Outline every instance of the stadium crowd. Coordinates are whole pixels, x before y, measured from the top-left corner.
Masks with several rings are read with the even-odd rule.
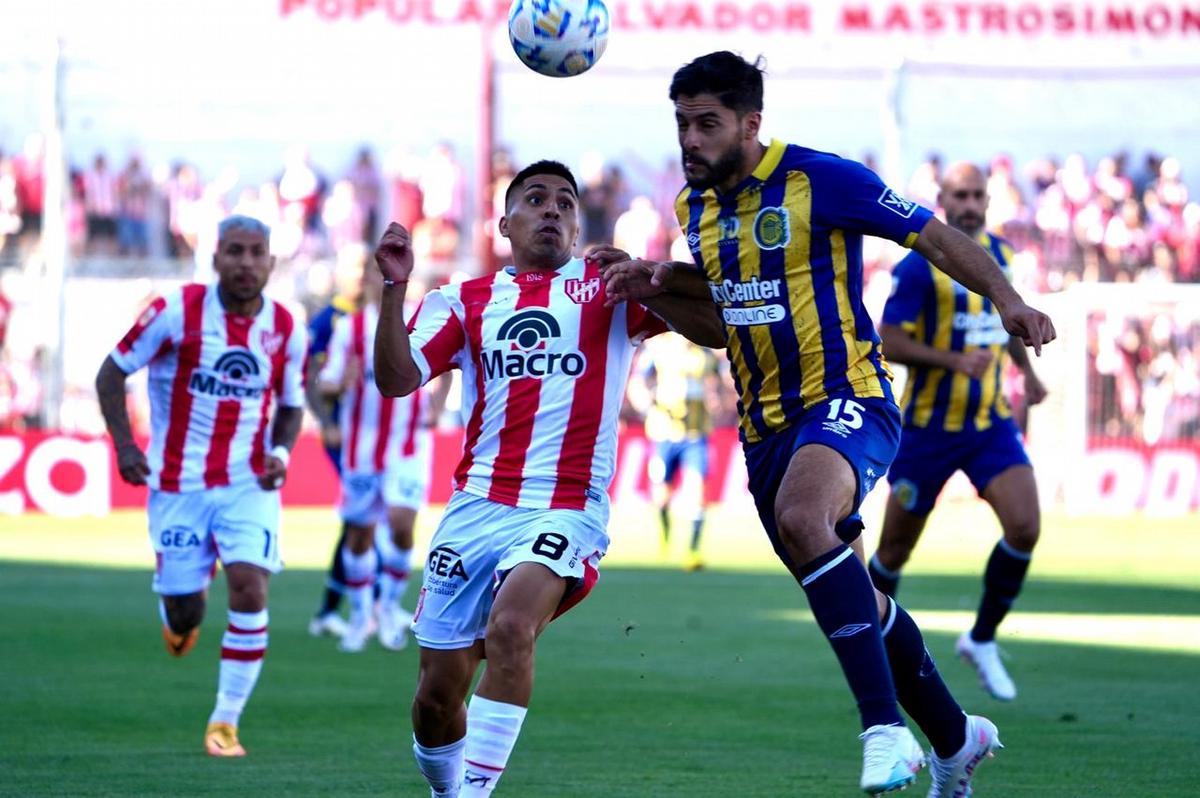
[[[477,224],[469,207],[467,173],[452,145],[442,142],[423,155],[399,150],[380,159],[367,147],[351,153],[341,171],[314,163],[303,146],[286,150],[274,179],[251,186],[229,167],[207,174],[187,160],[151,169],[133,154],[117,167],[104,152],[70,165],[65,220],[69,251],[75,260],[102,264],[146,257],[176,261],[179,276],[207,280],[217,221],[232,212],[263,219],[273,230],[271,246],[280,263],[271,291],[313,312],[334,294],[339,261],[358,259],[390,218],[412,230],[420,269],[427,284],[438,284],[497,267],[508,257],[507,242],[495,232],[505,189],[519,166],[504,148],[493,156],[491,219]],[[1014,280],[1027,291],[1054,292],[1078,282],[1147,283],[1200,282],[1200,201],[1189,198],[1179,159],[1150,154],[1135,168],[1127,154],[1118,153],[1089,164],[1082,155],[1039,159],[1018,168],[1007,155],[996,155],[987,166],[990,201],[987,225],[1015,245]],[[1094,434],[1184,435],[1175,419],[1198,407],[1196,323],[1131,317],[1094,320],[1089,329],[1090,366],[1102,386],[1092,424]],[[674,198],[683,181],[675,159],[658,168],[627,157],[615,162],[593,153],[580,162],[582,245],[609,241],[639,257],[690,259],[674,217]],[[31,134],[18,152],[0,151],[0,316],[22,312],[4,297],[4,273],[37,264],[45,189],[42,138]],[[0,430],[36,427],[40,421],[42,351],[37,341],[8,341],[0,352]],[[865,256],[867,305],[877,314],[890,287],[890,268],[901,256],[896,246],[870,238]],[[908,198],[934,208],[945,158],[932,153],[903,186]],[[489,239],[486,247],[475,246],[479,235]]]

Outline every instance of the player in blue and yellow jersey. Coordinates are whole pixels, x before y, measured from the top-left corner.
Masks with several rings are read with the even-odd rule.
[[[1013,700],[1017,690],[997,654],[995,634],[1022,586],[1040,530],[1038,496],[1033,471],[1003,391],[1002,376],[1006,349],[1023,372],[1030,405],[1039,403],[1047,395],[1020,342],[1009,336],[993,303],[934,268],[918,253],[911,253],[893,269],[893,292],[886,305],[880,330],[887,358],[910,367],[903,399],[903,424],[900,448],[888,474],[892,489],[887,506],[879,548],[868,564],[872,580],[879,591],[895,596],[900,570],[912,553],[943,485],[958,469],[965,472],[980,495],[994,508],[1004,533],[987,562],[982,598],[973,627],[959,638],[956,652],[976,668],[984,688],[999,700]],[[957,164],[947,171],[939,198],[948,224],[978,241],[1006,272],[1012,253],[1007,244],[984,230],[987,200],[985,176],[972,164]]]
[[[928,657],[919,628],[897,603],[873,589],[866,569],[849,545],[862,531],[857,509],[864,496],[889,467],[899,444],[900,418],[874,326],[862,304],[862,235],[881,236],[918,250],[936,267],[995,302],[1007,330],[1037,349],[1055,337],[1049,318],[1023,303],[992,259],[975,242],[887,188],[874,173],[854,161],[778,141],[761,144],[762,72],[732,52],[717,52],[699,58],[676,72],[671,88],[687,186],[678,203],[679,217],[697,266],[616,260],[601,251],[610,301],[637,298],[690,338],[713,308],[723,317],[728,354],[736,385],[750,488],[774,549],[804,589],[817,622],[831,644],[858,704],[863,730],[864,758],[860,787],[872,795],[911,784],[925,757],[898,710],[898,700],[934,745],[932,797],[965,792],[978,762],[999,745],[995,726],[981,716],[965,716]]]
[[[701,538],[706,512],[704,491],[709,461],[709,436],[721,396],[721,363],[710,349],[698,346],[679,335],[668,334],[646,341],[629,384],[628,394],[631,404],[645,418],[645,433],[653,448],[648,470],[654,503],[659,512],[663,556],[670,555],[671,504],[691,521],[692,532],[684,566],[685,570],[694,571],[702,569]]]
[[[363,270],[366,259],[366,247],[347,247],[339,254],[334,273],[336,294],[330,302],[308,321],[309,347],[306,380],[306,395],[309,407],[318,423],[324,448],[335,470],[340,473],[341,455],[341,433],[338,421],[338,404],[321,394],[317,386],[317,377],[326,360],[333,329],[338,319],[357,310],[361,298]],[[345,580],[341,554],[347,532],[347,524],[343,523],[329,569],[319,609],[309,622],[309,633],[314,636],[329,635],[341,638],[348,626],[338,612],[345,589]]]

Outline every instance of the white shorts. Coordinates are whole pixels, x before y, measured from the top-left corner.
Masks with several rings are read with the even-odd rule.
[[[462,649],[485,637],[487,623],[494,597],[506,573],[523,562],[537,562],[573,582],[556,616],[580,602],[596,582],[600,560],[607,551],[607,503],[589,502],[587,510],[518,508],[460,491],[454,492],[431,543],[414,619],[414,635],[423,647],[438,649]]]
[[[390,508],[403,508],[418,510],[426,503],[430,478],[429,458],[418,455],[407,458],[398,458],[383,472],[358,472],[342,473],[340,516],[344,521],[357,525],[366,526],[386,520],[386,511]]]
[[[282,567],[278,539],[281,503],[279,491],[265,491],[253,482],[244,485],[220,487],[201,491],[179,493],[151,490],[148,502],[149,533],[156,557],[153,591],[163,595],[182,595],[203,591],[212,579],[218,558],[226,567],[232,563],[247,563],[276,574]]]

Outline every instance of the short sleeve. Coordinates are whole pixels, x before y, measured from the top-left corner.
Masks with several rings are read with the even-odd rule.
[[[670,331],[670,327],[658,316],[637,302],[626,302],[627,313],[626,320],[628,337],[636,346],[648,338]]]
[[[932,281],[928,263],[923,257],[915,253],[911,253],[903,259],[894,267],[892,277],[892,289],[883,311],[882,318],[883,323],[900,327],[911,333],[915,328],[923,310],[927,293],[932,285]]]
[[[318,376],[318,381],[340,384],[344,377],[350,341],[351,321],[351,316],[343,316],[334,323],[332,333],[328,338],[327,345],[325,349],[325,359]]]
[[[132,374],[174,347],[173,333],[178,324],[177,303],[169,302],[166,297],[158,297],[149,305],[111,353],[111,358],[125,374]]]
[[[901,196],[886,186],[874,172],[857,162],[831,156],[824,159],[810,171],[814,183],[813,215],[816,223],[829,227],[887,239],[911,248],[921,230],[932,216],[932,212]]]
[[[428,292],[408,323],[410,345],[413,359],[420,371],[422,385],[451,369],[460,366],[462,354],[466,346],[466,336],[462,321],[454,311],[447,296],[440,289]]]
[[[308,339],[306,327],[296,324],[293,328],[288,340],[278,392],[278,405],[285,407],[298,408],[304,406],[304,377],[308,354]]]

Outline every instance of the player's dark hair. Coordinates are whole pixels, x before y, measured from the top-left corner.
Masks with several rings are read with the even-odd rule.
[[[717,97],[721,104],[741,115],[751,112],[760,112],[763,108],[763,60],[761,56],[752,63],[729,51],[717,51],[697,58],[675,72],[669,90],[669,97],[673,103],[681,96],[693,97],[702,94],[711,94]]]
[[[505,208],[509,206],[512,197],[530,177],[538,175],[554,175],[562,178],[569,183],[574,194],[578,197],[579,192],[575,178],[570,170],[566,166],[559,162],[551,160],[540,160],[526,167],[515,175],[505,192]]]

